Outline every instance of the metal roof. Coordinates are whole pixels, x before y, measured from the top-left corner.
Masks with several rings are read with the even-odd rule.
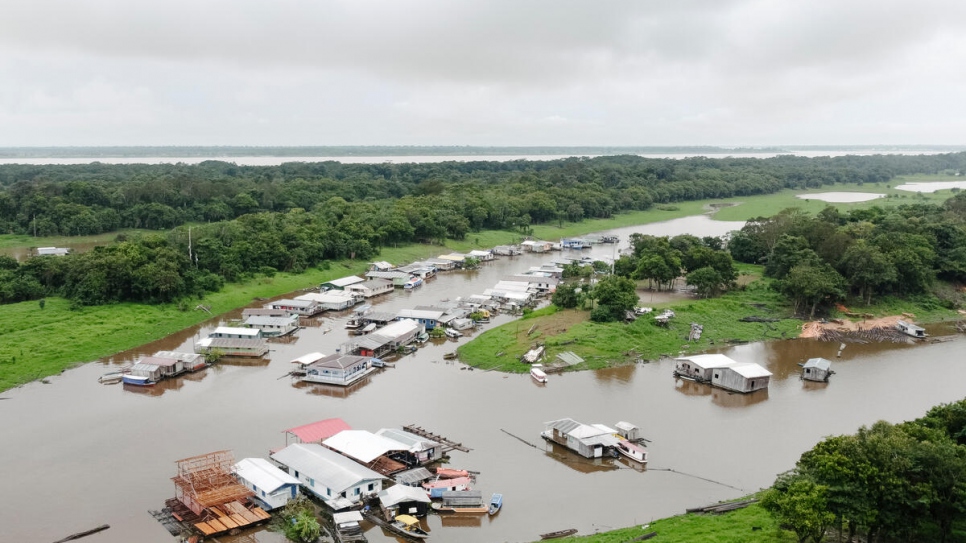
[[[245,320],[244,324],[251,326],[285,326],[293,323],[293,321],[298,323],[298,315],[291,315],[287,317],[281,317],[257,315],[252,315]]]
[[[354,300],[356,297],[350,291],[334,290],[323,293],[309,293],[296,297],[296,300],[309,300],[320,303],[340,303]]]
[[[401,429],[389,428],[384,428],[377,431],[376,435],[383,436],[408,446],[410,452],[426,450],[440,445],[440,443],[434,441],[411,433]]]
[[[233,470],[237,476],[251,483],[260,489],[270,493],[286,485],[300,485],[299,481],[290,475],[263,458],[245,458],[238,462],[233,466]]]
[[[168,367],[173,366],[183,361],[177,358],[172,358],[152,356],[153,357],[145,357],[139,360],[138,363],[146,365],[153,365],[161,367]]]
[[[585,362],[582,358],[571,351],[565,351],[557,354],[556,358],[568,365],[572,366],[578,364]]]
[[[746,378],[752,378],[767,377],[773,375],[768,370],[756,363],[737,363],[727,368]]]
[[[271,304],[274,307],[282,308],[287,307],[304,308],[313,306],[318,304],[314,300],[296,299],[282,299],[276,301]]]
[[[191,353],[172,351],[157,351],[154,356],[161,358],[177,359],[186,362],[193,362],[204,357],[203,355],[195,353]]]
[[[722,354],[706,354],[702,355],[694,355],[676,358],[675,360],[682,361],[689,361],[694,365],[703,369],[730,367],[738,363],[738,362]]]
[[[332,436],[342,431],[352,429],[344,420],[337,418],[331,418],[285,430],[286,433],[290,433],[294,435],[303,442],[307,443],[314,442],[319,442]]]
[[[361,361],[371,359],[371,357],[358,356],[335,353],[336,354],[329,355],[310,364],[309,366],[316,367],[338,368],[343,369],[354,365]]]
[[[815,368],[827,371],[829,370],[831,365],[831,361],[823,358],[811,358],[802,366],[805,368]]]
[[[404,278],[409,278],[410,274],[405,272],[397,271],[370,271],[366,273],[366,277],[373,278],[389,279]]]
[[[398,473],[394,475],[396,482],[405,485],[413,485],[429,479],[433,477],[433,474],[423,467],[413,469]]]
[[[292,360],[291,362],[303,365],[311,364],[325,357],[324,353],[317,352],[313,352],[301,356]]]
[[[273,459],[290,468],[297,471],[331,489],[335,493],[339,493],[362,482],[385,479],[382,475],[336,452],[314,443],[300,443],[291,445],[271,455]]]
[[[351,510],[353,511],[341,512],[332,514],[333,522],[337,525],[354,522],[360,522],[364,520],[361,512],[357,510]]]
[[[364,281],[364,279],[357,276],[348,276],[342,278],[336,279],[322,283],[322,285],[332,285],[338,287],[343,287],[359,283]]]
[[[260,333],[260,331],[256,329],[241,327],[229,327],[219,326],[209,335],[222,334],[239,335],[257,337]]]
[[[378,497],[384,506],[389,507],[396,505],[403,502],[411,502],[413,501],[425,503],[430,503],[431,501],[425,490],[420,488],[403,485],[396,485],[378,492]]]
[[[380,436],[364,430],[344,430],[323,441],[325,446],[343,453],[362,462],[367,463],[391,451],[408,451],[408,446],[386,437]]]
[[[390,339],[395,339],[419,329],[421,326],[418,322],[408,319],[403,319],[391,323],[377,331],[374,335],[378,335]]]
[[[430,310],[408,309],[402,309],[397,314],[397,318],[418,319],[423,319],[438,320],[446,312],[441,310]]]
[[[198,341],[197,345],[204,347],[225,348],[237,348],[250,349],[264,347],[266,344],[265,340],[260,338],[256,339],[224,338],[205,338]]]

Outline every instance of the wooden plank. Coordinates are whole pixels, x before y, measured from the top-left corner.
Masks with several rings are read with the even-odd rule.
[[[260,508],[257,507],[251,511],[262,519],[262,520],[266,520],[270,518],[271,516],[269,513]]]
[[[263,519],[254,513],[246,509],[242,508],[242,510],[237,514],[245,519],[246,519],[247,523],[254,523],[258,522]]]
[[[209,526],[210,526],[218,532],[223,532],[229,529],[217,519],[212,519],[208,521]]]
[[[216,533],[216,530],[212,527],[206,522],[201,522],[194,524],[194,527],[200,531],[205,535],[210,535]]]
[[[243,521],[240,525],[233,517],[220,517],[219,520],[222,523],[229,529],[238,528],[236,527],[242,526],[248,524]]]

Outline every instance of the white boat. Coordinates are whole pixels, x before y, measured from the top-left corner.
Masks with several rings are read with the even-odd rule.
[[[404,289],[413,289],[422,286],[423,282],[422,278],[418,277],[414,277],[406,282],[403,286]]]
[[[647,458],[648,454],[645,448],[636,444],[626,440],[622,440],[617,443],[616,450],[622,455],[636,462],[647,465]]]
[[[150,378],[150,377],[137,375],[125,374],[122,377],[122,383],[137,386],[151,386],[155,384],[155,381]]]
[[[445,332],[446,336],[453,339],[458,339],[463,336],[460,332],[451,328],[446,328],[444,332]]]
[[[547,375],[542,369],[542,364],[536,364],[531,367],[530,374],[533,379],[540,383],[547,383],[548,380]]]
[[[115,371],[113,372],[105,373],[98,378],[98,382],[105,384],[114,384],[122,381],[123,377],[126,372],[122,371]]]

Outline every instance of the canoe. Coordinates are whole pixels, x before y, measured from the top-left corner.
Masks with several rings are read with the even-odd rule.
[[[542,534],[540,535],[540,539],[543,540],[564,537],[577,533],[578,529],[568,529]]]
[[[434,470],[436,475],[443,479],[451,479],[461,477],[467,477],[471,474],[466,470],[440,467],[439,467]]]

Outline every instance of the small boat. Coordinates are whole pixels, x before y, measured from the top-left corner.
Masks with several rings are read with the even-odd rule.
[[[502,494],[498,493],[494,493],[491,498],[488,510],[488,515],[494,515],[499,512],[502,506],[503,499]]]
[[[370,333],[377,329],[377,323],[370,323],[364,327],[360,329],[355,330],[354,335],[365,335]]]
[[[428,333],[424,332],[423,332],[418,335],[417,334],[416,341],[419,343],[425,343],[429,338],[430,337]]]
[[[150,378],[150,377],[137,375],[125,374],[122,377],[122,383],[137,386],[151,386],[155,384],[155,381]]]
[[[386,363],[381,359],[377,358],[372,358],[370,362],[373,367],[377,367],[380,368],[385,367]]]
[[[453,352],[449,352],[451,353],[446,353],[443,355],[443,359],[446,360],[452,360],[457,358],[457,353]]]
[[[410,289],[408,290],[414,289],[423,285],[423,280],[419,277],[414,277],[406,282],[403,286],[404,289]]]
[[[647,459],[648,454],[646,449],[636,444],[626,440],[617,442],[616,449],[618,453],[636,462],[646,465],[648,460]]]
[[[537,364],[531,367],[530,373],[531,377],[539,383],[547,383],[548,379],[547,374],[541,369],[543,365]]]
[[[98,382],[105,384],[114,384],[122,381],[123,377],[127,372],[121,371],[115,371],[113,372],[105,373],[98,378]]]
[[[430,535],[420,527],[418,518],[408,515],[397,515],[392,522],[387,525],[391,530],[409,538],[424,539]]]
[[[541,534],[540,537],[541,540],[551,539],[565,537],[577,533],[577,529],[570,529],[560,530],[558,531]]]
[[[458,339],[463,336],[460,332],[451,328],[446,328],[445,331],[446,336],[452,339]]]

